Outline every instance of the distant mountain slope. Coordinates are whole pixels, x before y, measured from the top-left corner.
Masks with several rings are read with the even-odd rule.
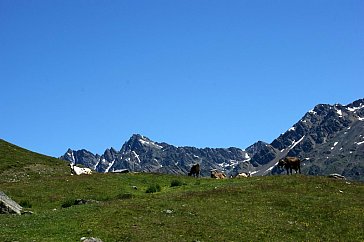
[[[82,164],[99,172],[117,172],[123,170],[180,174],[186,174],[194,163],[200,163],[202,167],[202,175],[208,176],[211,169],[217,169],[222,170],[229,174],[235,174],[239,172],[250,172],[254,175],[278,174],[282,172],[275,166],[279,159],[288,155],[301,157],[304,161],[302,171],[307,174],[314,175],[325,175],[331,173],[339,173],[356,180],[364,180],[364,98],[345,106],[338,104],[334,105],[322,104],[318,105],[304,115],[302,119],[277,138],[270,144],[260,141],[250,146],[245,150],[237,148],[222,148],[214,149],[208,148],[200,149],[192,147],[177,147],[164,143],[155,142],[141,135],[133,135],[122,147],[120,151],[111,148],[106,150],[103,155],[96,155],[86,150],[75,151],[70,149],[60,158],[76,164]]]
[[[282,172],[273,167],[279,159],[287,155],[301,157],[304,161],[302,171],[307,174],[314,175],[324,175],[332,173],[339,173],[356,180],[364,180],[364,99],[360,99],[346,106],[338,104],[334,105],[320,104],[305,114],[301,120],[295,124],[286,132],[273,141],[266,149],[270,150],[269,154],[273,157],[269,162],[263,161],[261,157],[253,157],[251,162],[254,164],[259,162],[265,164],[262,168],[261,166],[257,174],[276,174]]]

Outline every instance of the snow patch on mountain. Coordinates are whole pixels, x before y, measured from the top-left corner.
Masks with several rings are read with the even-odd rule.
[[[143,139],[139,139],[139,142],[144,145],[151,146],[156,147],[154,148],[162,149],[163,147],[151,141],[147,141]]]
[[[341,117],[343,116],[342,111],[337,109],[336,111],[340,118]]]
[[[360,142],[355,143],[358,145],[364,144],[364,141],[362,141]]]
[[[333,147],[331,147],[331,150],[333,150],[338,143],[339,142],[335,142],[333,145]]]
[[[115,161],[115,160],[116,159],[112,160],[107,168],[106,167],[105,173],[109,172],[110,168],[114,165]]]
[[[347,110],[351,112],[354,112],[363,108],[364,106],[364,105],[362,102],[359,107],[348,107]]]
[[[309,110],[308,113],[316,115],[318,113],[312,109],[313,110]]]
[[[93,170],[96,170],[98,166],[100,163],[101,162],[105,162],[107,161],[103,158],[102,160],[101,157],[95,165],[94,164]]]
[[[266,173],[271,172],[269,171],[273,170],[274,167],[277,166],[278,162],[275,163],[275,164],[268,168],[265,172]]]
[[[141,163],[141,161],[138,154],[134,151],[132,151],[132,153],[135,157],[136,159],[137,157],[138,163]]]
[[[303,140],[305,136],[302,137],[302,138],[297,141],[298,142],[293,141],[291,146],[290,149],[292,149],[296,146]]]
[[[75,157],[74,156],[73,151],[69,150],[67,153],[67,154],[71,159],[71,163],[74,164],[76,163]]]

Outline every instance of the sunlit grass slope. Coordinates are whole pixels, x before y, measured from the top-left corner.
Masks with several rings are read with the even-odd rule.
[[[8,173],[20,173],[20,171],[27,171],[31,173],[46,173],[42,175],[44,175],[56,172],[56,173],[63,174],[67,171],[69,171],[69,168],[67,168],[67,163],[58,159],[52,157],[46,156],[36,153],[30,151],[17,146],[0,139],[0,174],[5,175],[7,174],[1,174],[5,171]]]
[[[81,237],[97,237],[105,241],[339,241],[364,241],[364,185],[360,183],[333,180],[322,177],[311,177],[302,175],[286,176],[253,177],[245,179],[214,180],[207,178],[194,179],[190,177],[155,174],[95,174],[88,176],[71,176],[65,163],[52,158],[32,153],[5,143],[1,144],[0,171],[0,189],[16,201],[27,205],[34,214],[18,216],[12,215],[0,215],[0,241],[79,241]],[[76,205],[76,199],[82,199],[86,204]],[[153,187],[157,187],[156,192],[146,193]],[[13,161],[8,157],[16,157]],[[7,149],[8,154],[2,149]]]

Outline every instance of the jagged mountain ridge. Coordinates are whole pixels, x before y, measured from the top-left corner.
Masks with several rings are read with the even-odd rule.
[[[247,152],[238,148],[206,148],[202,149],[193,147],[178,147],[164,143],[155,142],[144,136],[135,133],[122,147],[119,152],[112,148],[106,150],[103,155],[95,155],[88,151],[84,150],[74,151],[70,149],[60,158],[76,164],[82,164],[99,172],[119,172],[126,169],[130,171],[141,172],[155,172],[160,173],[187,174],[191,166],[196,163],[200,163],[202,167],[202,175],[208,176],[211,169],[217,169],[229,172],[234,168],[236,164],[247,162],[250,158]]]
[[[364,99],[360,99],[346,106],[338,104],[333,105],[323,104],[318,105],[308,112],[294,125],[270,144],[260,141],[250,146],[245,150],[237,148],[219,148],[215,149],[207,148],[201,149],[193,147],[177,147],[164,143],[155,142],[141,135],[133,135],[122,147],[120,151],[111,148],[106,150],[103,155],[95,155],[85,150],[74,151],[70,149],[60,158],[76,164],[82,164],[99,172],[117,172],[126,169],[133,171],[154,172],[180,174],[186,174],[194,163],[200,163],[202,167],[202,175],[208,176],[211,169],[217,169],[222,170],[229,174],[235,174],[239,172],[250,172],[254,175],[278,174],[282,172],[275,166],[279,159],[288,155],[301,157],[304,161],[302,170],[304,174],[317,175],[325,175],[331,173],[339,173],[356,180],[364,180]]]

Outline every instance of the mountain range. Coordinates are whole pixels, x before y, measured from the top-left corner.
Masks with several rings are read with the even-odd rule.
[[[140,134],[135,134],[118,150],[112,148],[108,149],[100,156],[84,149],[80,150],[68,149],[66,153],[59,158],[75,164],[81,164],[98,172],[123,172],[128,171],[179,174],[187,174],[191,166],[197,163],[201,165],[201,176],[209,176],[212,169],[217,169],[233,176],[241,172],[250,172],[253,176],[279,174],[285,172],[277,168],[278,160],[286,156],[293,156],[300,157],[302,161],[302,173],[310,175],[327,175],[333,173],[339,173],[350,179],[364,181],[364,98],[347,105],[335,104],[336,105],[322,104],[318,105],[308,112],[296,123],[284,133],[270,143],[259,141],[244,149],[234,147],[226,148],[210,148],[178,147],[162,142],[156,142]]]

